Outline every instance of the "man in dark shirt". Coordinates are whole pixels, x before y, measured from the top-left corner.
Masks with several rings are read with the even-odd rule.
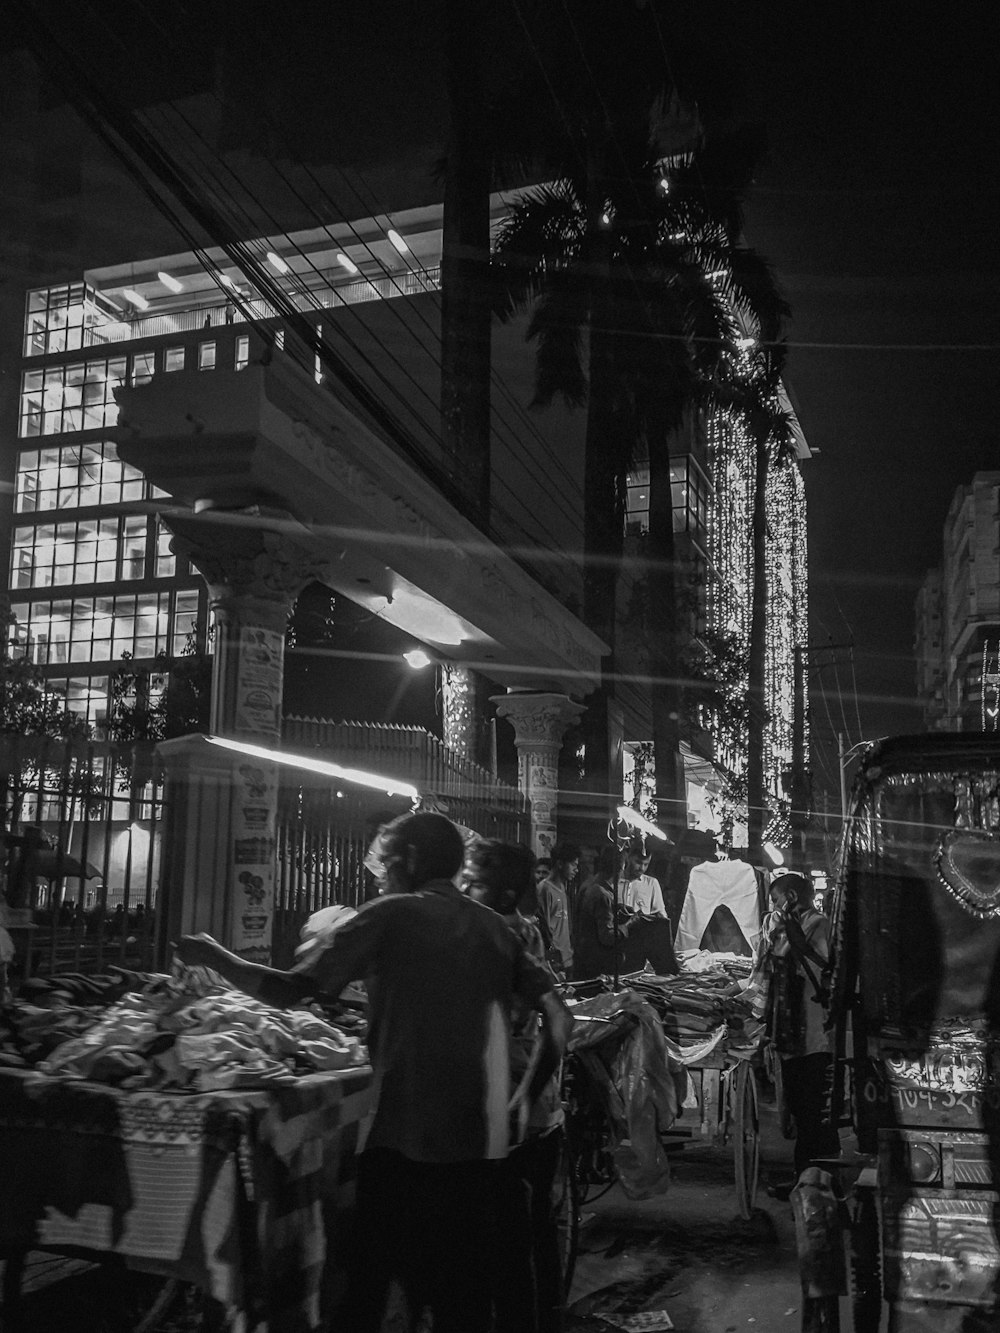
[[[564,842],[556,845],[552,857],[552,872],[536,888],[537,912],[536,918],[546,949],[546,958],[558,977],[564,978],[570,975],[573,962],[569,900],[570,886],[578,870],[580,853],[576,845]]]
[[[384,893],[336,931],[328,948],[287,972],[246,963],[206,936],[185,937],[177,949],[182,961],[212,967],[245,992],[277,1006],[294,1003],[319,990],[337,996],[352,979],[367,981],[371,1011],[369,1044],[379,1092],[373,1126],[358,1168],[357,1260],[343,1325],[356,1333],[380,1329],[389,1282],[398,1276],[415,1306],[430,1305],[436,1333],[485,1333],[490,1324],[490,1209],[497,1165],[507,1154],[510,1117],[521,1122],[557,1067],[571,1022],[546,969],[536,964],[497,914],[461,894],[455,883],[465,852],[459,829],[442,816],[428,813],[400,817],[382,830],[369,861],[384,883]],[[510,1096],[509,1017],[516,1000],[538,1010],[542,1020],[539,1056]]]
[[[619,854],[616,847],[610,845],[600,852],[594,877],[582,890],[578,900],[574,945],[574,979],[581,980],[614,973],[616,956],[619,972],[623,969],[625,961],[625,946],[632,919],[626,910],[619,904],[619,921],[617,934],[615,928],[615,906],[614,879],[618,872]]]

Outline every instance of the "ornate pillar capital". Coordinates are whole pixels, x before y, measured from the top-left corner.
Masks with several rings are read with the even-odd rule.
[[[325,579],[329,563],[307,531],[283,512],[253,509],[208,511],[195,515],[171,515],[167,521],[173,535],[172,548],[188,557],[206,580],[216,628],[211,721],[212,732],[265,745],[276,745],[280,734],[284,644],[288,615],[296,597],[310,581]]]
[[[532,848],[537,856],[550,856],[555,843],[558,794],[558,763],[559,753],[567,727],[585,711],[583,706],[558,693],[512,693],[491,697],[499,716],[507,719],[513,727],[518,756],[518,785],[530,802]]]
[[[516,745],[547,746],[560,747],[567,727],[585,711],[584,706],[576,703],[561,693],[529,693],[525,692],[491,696],[491,700],[496,706],[498,716],[507,718],[514,727]]]
[[[299,531],[288,515],[276,512],[266,513],[257,508],[238,511],[210,511],[198,516],[171,516],[165,520],[173,535],[172,550],[187,557],[205,579],[209,591],[211,608],[221,618],[244,618],[250,611],[259,627],[284,630],[290,608],[301,591],[313,580],[322,580],[329,563],[305,530]]]

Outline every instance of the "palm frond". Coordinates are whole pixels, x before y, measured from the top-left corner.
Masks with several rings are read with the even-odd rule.
[[[553,185],[536,188],[515,203],[508,217],[498,226],[494,238],[491,265],[494,313],[503,322],[527,306],[539,295],[547,274],[569,266],[579,254],[584,228],[583,209],[569,182],[558,182]]]
[[[727,282],[734,304],[743,315],[751,317],[756,325],[760,340],[766,343],[774,343],[779,339],[783,323],[790,315],[790,307],[780,292],[772,265],[752,248],[738,244],[729,250]]]

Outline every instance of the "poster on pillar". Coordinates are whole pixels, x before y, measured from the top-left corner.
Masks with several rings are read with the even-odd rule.
[[[252,737],[273,743],[280,733],[280,719],[283,665],[284,635],[280,632],[263,628],[242,626],[240,632],[234,723],[237,734],[246,738]]]
[[[270,963],[273,930],[276,830],[278,791],[277,764],[253,759],[236,768],[233,795],[233,839],[230,863],[230,891],[233,950],[253,962]]]

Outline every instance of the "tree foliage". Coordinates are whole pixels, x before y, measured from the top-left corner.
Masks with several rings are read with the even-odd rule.
[[[17,652],[12,640],[12,632],[17,620],[6,607],[0,615],[3,631],[3,642],[0,648],[0,730],[25,736],[70,740],[86,740],[92,733],[85,719],[68,709],[62,699],[48,690],[42,670],[24,653]]]
[[[210,721],[212,657],[201,649],[197,627],[187,637],[182,655],[174,660],[161,651],[149,664],[134,665],[130,656],[126,654],[127,664],[112,674],[107,732],[110,739],[123,743],[160,741],[187,734],[208,731]]]

